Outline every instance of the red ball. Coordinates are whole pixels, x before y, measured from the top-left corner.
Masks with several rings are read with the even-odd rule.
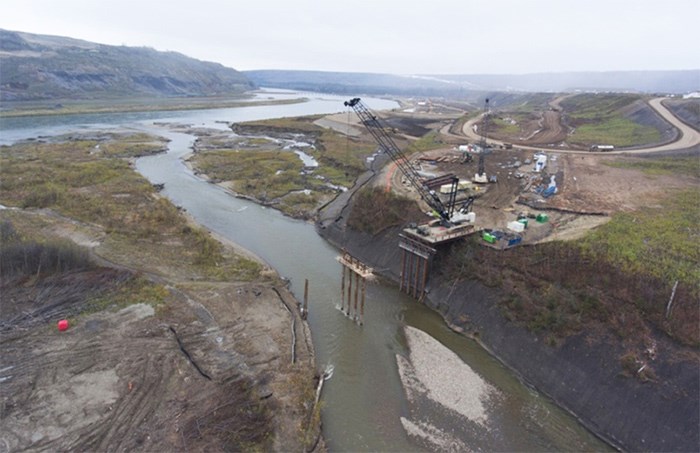
[[[60,331],[64,331],[68,329],[69,325],[68,320],[63,319],[58,322],[58,330]]]

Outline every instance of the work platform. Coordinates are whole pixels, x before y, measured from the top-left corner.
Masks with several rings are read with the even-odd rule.
[[[427,224],[409,227],[404,229],[403,232],[406,236],[430,246],[435,246],[462,238],[478,232],[478,231],[473,223],[466,223],[450,227],[444,227],[438,219]]]
[[[437,220],[428,224],[405,228],[400,236],[399,247],[402,251],[400,289],[421,301],[425,294],[430,265],[439,245],[460,239],[477,232],[473,223],[466,223],[450,227],[444,226]]]

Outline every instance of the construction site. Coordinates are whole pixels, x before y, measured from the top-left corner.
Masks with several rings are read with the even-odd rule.
[[[353,108],[358,116],[348,117],[337,115],[328,118],[330,124],[346,122],[346,127],[366,128],[378,146],[378,152],[389,156],[392,162],[380,169],[373,183],[397,194],[417,200],[427,216],[405,230],[405,234],[429,245],[435,245],[473,234],[480,234],[485,245],[502,249],[522,244],[578,237],[594,226],[604,223],[612,213],[640,208],[656,198],[662,190],[687,187],[693,184],[692,178],[681,175],[655,175],[655,184],[649,185],[649,178],[607,162],[664,150],[659,147],[610,153],[612,146],[596,152],[557,148],[538,142],[555,123],[545,122],[534,144],[515,145],[492,139],[489,135],[491,111],[486,100],[482,113],[463,125],[459,135],[452,132],[455,121],[448,110],[436,111],[432,103],[424,114],[410,113],[383,112],[381,116],[371,113],[357,98],[345,103]],[[408,155],[400,149],[411,143],[411,137],[394,126],[399,123],[410,129],[411,123],[423,125],[427,130],[439,129],[444,145]],[[698,132],[688,128],[683,137],[698,140]]]
[[[418,115],[413,107],[403,111],[410,113],[384,112],[381,116],[369,110],[358,97],[344,103],[355,115],[346,117],[345,130],[365,128],[378,147],[377,156],[386,156],[391,162],[382,166],[373,180],[375,186],[416,201],[425,215],[408,223],[399,235],[399,248],[402,254],[400,288],[418,299],[423,297],[434,256],[443,245],[476,235],[482,246],[500,250],[555,240],[580,238],[591,229],[608,221],[613,213],[641,208],[658,199],[665,190],[691,187],[695,180],[687,175],[672,174],[655,176],[653,186],[643,173],[629,171],[614,162],[628,156],[613,155],[614,147],[603,145],[584,151],[539,143],[549,132],[561,135],[558,110],[546,111],[542,129],[531,135],[536,138],[534,143],[515,145],[489,137],[493,113],[486,98],[481,114],[464,123],[458,134],[454,133],[454,117],[450,121],[448,109],[440,111],[434,104],[418,103],[425,111]],[[443,146],[408,154],[403,151],[412,138],[403,131],[412,121],[429,130],[439,130]],[[326,120],[342,122],[341,114]],[[650,153],[652,149],[626,151]],[[691,129],[689,135],[697,137],[697,132]]]

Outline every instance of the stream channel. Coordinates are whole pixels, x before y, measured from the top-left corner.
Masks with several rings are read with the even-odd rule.
[[[228,192],[195,176],[180,159],[190,153],[195,136],[172,131],[168,124],[181,124],[229,130],[225,123],[343,111],[343,97],[319,94],[263,91],[257,99],[307,97],[304,103],[192,111],[80,115],[3,119],[0,125],[0,145],[27,138],[129,127],[157,134],[170,139],[168,153],[137,159],[136,168],[153,183],[164,184],[163,194],[192,215],[199,223],[256,254],[291,282],[291,290],[301,300],[305,279],[309,280],[309,320],[318,366],[322,369],[331,364],[335,370],[324,388],[322,403],[323,433],[330,451],[419,451],[424,450],[481,451],[597,451],[610,449],[585,429],[574,418],[540,394],[526,386],[473,341],[452,332],[435,313],[386,283],[370,283],[367,288],[364,326],[358,326],[340,312],[341,265],[335,260],[339,252],[317,235],[313,225],[286,217],[278,212],[232,196]],[[368,98],[363,100],[374,110],[397,107],[395,102]]]

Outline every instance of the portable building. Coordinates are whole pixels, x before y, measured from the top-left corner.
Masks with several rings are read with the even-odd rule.
[[[519,232],[523,232],[525,229],[525,225],[522,223],[518,221],[512,221],[507,224],[507,228],[512,231]]]
[[[495,236],[488,232],[483,232],[482,236],[483,240],[489,243],[494,244],[496,241],[497,240]]]
[[[539,172],[541,172],[546,167],[547,161],[547,156],[544,154],[539,154],[535,156],[534,171]]]

